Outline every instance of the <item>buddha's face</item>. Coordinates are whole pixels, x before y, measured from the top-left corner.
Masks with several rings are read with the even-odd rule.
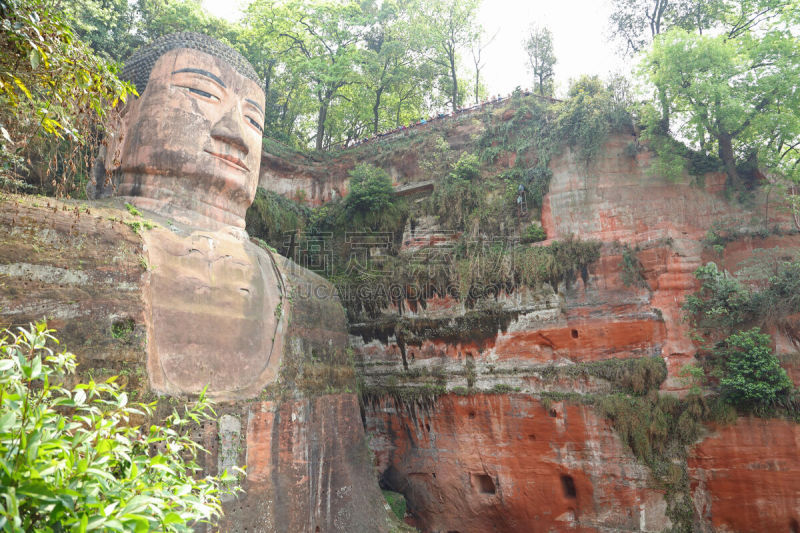
[[[197,216],[197,221],[205,222],[209,219],[223,224],[244,227],[244,213],[253,200],[258,180],[263,119],[264,93],[258,84],[240,74],[224,61],[206,53],[191,49],[174,49],[162,55],[152,69],[147,86],[140,98],[130,104],[123,121],[122,147],[118,158],[122,175],[118,194],[139,199],[136,203],[169,216],[179,210]]]

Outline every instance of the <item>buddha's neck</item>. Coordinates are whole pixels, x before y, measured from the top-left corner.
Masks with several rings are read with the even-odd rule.
[[[241,214],[233,211],[240,207],[234,200],[228,200],[210,190],[187,190],[182,187],[164,187],[182,181],[151,175],[125,175],[118,186],[116,195],[135,206],[192,227],[214,230],[218,230],[232,227],[241,229],[245,228],[244,209]]]

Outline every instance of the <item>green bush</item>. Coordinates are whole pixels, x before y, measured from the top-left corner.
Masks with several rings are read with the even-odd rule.
[[[769,335],[762,334],[758,327],[729,336],[722,345],[715,350],[715,355],[724,362],[725,374],[720,381],[723,395],[731,404],[744,409],[759,412],[767,412],[787,396],[792,389],[792,383],[784,369],[780,367],[777,358],[771,348],[771,339]]]
[[[384,170],[369,164],[362,163],[358,165],[350,172],[349,191],[343,203],[344,211],[347,221],[353,224],[351,230],[362,230],[384,231],[396,229],[406,215],[403,203],[394,193],[391,178]]]
[[[555,138],[566,142],[576,148],[581,159],[588,163],[599,153],[609,133],[613,131],[632,130],[632,119],[626,108],[626,102],[616,98],[614,88],[606,85],[596,76],[583,76],[573,83],[568,91],[569,98],[560,106],[556,119],[556,131]]]
[[[452,168],[451,176],[455,179],[470,181],[477,179],[480,175],[480,160],[476,155],[468,153],[463,153],[455,163]]]
[[[621,276],[622,281],[625,286],[636,286],[645,287],[647,286],[644,274],[644,268],[637,256],[636,251],[626,244],[623,248],[621,265],[622,269]]]
[[[70,379],[76,368],[75,356],[67,352],[56,353],[47,345],[56,341],[43,323],[15,335],[7,330],[0,332],[0,529],[10,532],[107,531],[193,531],[194,524],[218,519],[222,511],[219,497],[221,484],[235,481],[227,472],[216,478],[200,476],[196,458],[204,449],[189,438],[189,428],[212,417],[208,402],[203,396],[181,416],[175,411],[162,425],[136,426],[133,421],[152,416],[152,405],[129,404],[127,395],[110,379],[103,383],[79,384],[69,390],[60,385]]]
[[[542,241],[546,240],[547,236],[545,231],[542,226],[538,223],[532,223],[526,228],[521,237],[521,242],[526,243],[533,243]]]
[[[687,298],[684,308],[690,315],[694,325],[704,332],[711,333],[722,331],[725,335],[754,326],[778,326],[783,332],[796,340],[800,340],[800,334],[795,323],[787,317],[800,311],[800,261],[795,259],[773,261],[750,268],[750,276],[765,279],[758,288],[748,288],[727,272],[720,271],[714,263],[709,263],[696,269],[695,275],[702,283],[700,290]]]
[[[479,174],[479,161],[477,156],[465,153],[452,165],[449,173],[442,179],[438,181],[433,193],[428,201],[428,212],[437,215],[441,223],[448,229],[462,230],[466,229],[468,221],[480,208],[486,205],[486,195],[481,183],[476,179]]]
[[[407,504],[404,496],[400,493],[388,490],[382,490],[382,492],[386,501],[389,505],[392,511],[400,521],[404,519],[406,512]]]
[[[24,185],[24,179],[44,192],[62,194],[81,194],[91,165],[91,154],[101,130],[101,121],[109,110],[132,91],[132,85],[120,83],[114,64],[99,57],[85,44],[75,37],[63,8],[54,0],[2,0],[0,4],[0,131],[0,187]]]
[[[251,237],[259,238],[285,255],[291,255],[289,248],[293,242],[305,229],[311,216],[311,210],[307,207],[297,203],[275,192],[259,188],[252,204],[246,213],[246,230]]]
[[[752,299],[749,291],[735,278],[725,271],[720,271],[715,263],[709,263],[695,270],[695,277],[702,282],[700,290],[688,297],[683,308],[689,313],[694,325],[704,332],[716,332],[720,331],[726,334],[732,333],[742,325],[755,319],[758,314],[755,303]]]

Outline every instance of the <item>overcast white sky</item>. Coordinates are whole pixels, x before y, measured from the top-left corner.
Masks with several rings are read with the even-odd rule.
[[[478,17],[488,36],[498,33],[496,38],[483,54],[485,66],[481,74],[491,94],[507,94],[517,86],[532,87],[532,79],[526,67],[526,57],[522,45],[528,27],[533,23],[549,26],[554,38],[554,50],[558,61],[555,68],[557,92],[562,93],[566,90],[569,80],[583,74],[598,74],[605,77],[611,71],[626,71],[630,68],[619,55],[614,45],[606,40],[607,24],[610,7],[608,0],[484,0]],[[204,7],[213,14],[230,19],[237,18],[239,5],[248,0],[203,0]],[[466,55],[467,65],[471,66],[471,57]]]

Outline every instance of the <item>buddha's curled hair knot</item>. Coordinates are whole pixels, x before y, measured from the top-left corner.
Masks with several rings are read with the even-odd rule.
[[[135,51],[125,64],[120,77],[124,80],[131,81],[135,86],[138,93],[142,94],[146,87],[151,71],[160,57],[171,50],[183,48],[194,49],[211,55],[226,61],[236,72],[260,85],[260,80],[251,64],[239,53],[227,45],[213,38],[202,34],[191,32],[178,32],[161,37]]]

